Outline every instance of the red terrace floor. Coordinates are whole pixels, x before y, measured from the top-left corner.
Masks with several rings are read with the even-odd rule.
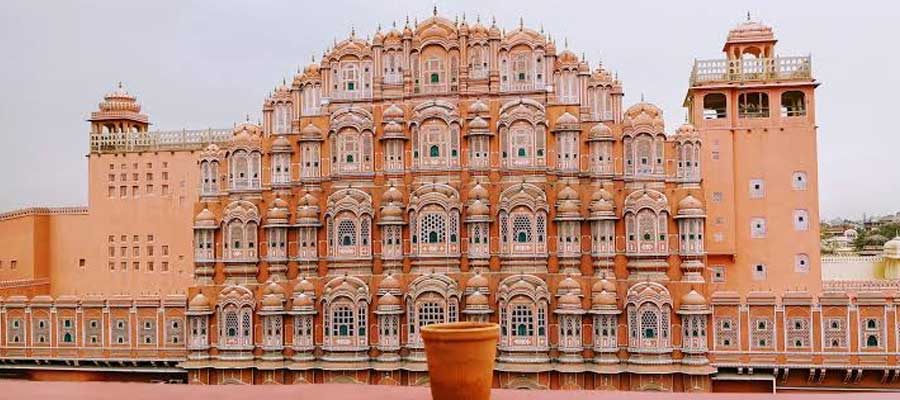
[[[377,400],[413,400],[430,399],[429,388],[328,384],[277,386],[214,386],[92,382],[40,382],[13,380],[0,380],[0,399],[109,400],[147,400],[151,399],[232,400],[260,399],[269,400],[345,400],[354,399]],[[821,400],[865,400],[900,399],[900,393],[807,394],[704,394],[623,392],[493,390],[493,400],[566,400],[581,399],[646,400],[706,399],[715,400],[737,399],[742,400],[784,399]]]

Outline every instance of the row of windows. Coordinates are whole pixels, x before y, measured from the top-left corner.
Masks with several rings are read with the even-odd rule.
[[[123,235],[119,235],[119,242],[125,242],[129,239],[129,235],[121,234]],[[146,242],[152,242],[155,240],[155,236],[152,234],[146,234]],[[134,234],[130,236],[132,242],[136,242],[140,241],[140,235]],[[108,235],[108,243],[116,243],[116,235]],[[168,246],[164,245],[165,251],[167,251]]]
[[[822,346],[827,349],[844,349],[848,347],[849,341],[849,335],[846,318],[825,317],[823,322],[822,339]],[[811,337],[813,332],[809,318],[799,318],[795,317],[785,321],[786,337],[786,346],[790,348],[809,348],[812,343]],[[773,321],[767,317],[756,317],[751,319],[750,344],[750,349],[772,349],[775,345],[774,336],[776,327]],[[716,325],[716,347],[724,349],[736,349],[739,326],[733,317],[718,317]],[[880,349],[884,344],[881,338],[883,330],[879,318],[862,318],[860,322],[860,344],[862,348]]]
[[[86,345],[100,345],[102,336],[107,336],[113,344],[126,344],[130,342],[128,326],[130,320],[118,318],[110,322],[108,333],[103,333],[101,327],[101,319],[90,319],[84,321],[83,334]],[[7,322],[6,332],[7,344],[23,344],[26,336],[24,319],[10,317]],[[71,318],[59,318],[57,324],[57,331],[56,336],[60,344],[74,344],[76,335],[75,320]],[[32,319],[32,342],[39,344],[49,344],[51,334],[50,329],[50,320],[41,318],[36,320]],[[165,327],[166,344],[177,345],[181,343],[183,338],[182,325],[182,318],[169,318]],[[141,320],[142,328],[137,333],[142,344],[156,344],[157,336],[156,319],[145,318]]]
[[[147,261],[143,263],[140,261],[134,261],[130,262],[124,261],[117,263],[113,261],[108,261],[108,269],[111,271],[128,271],[130,266],[133,271],[141,271],[143,266],[147,272],[167,272],[170,270],[169,265],[169,261],[162,261],[158,264],[154,261]]]
[[[117,186],[108,186],[108,198],[137,198],[143,196],[152,196],[156,194],[156,186],[152,184],[146,184],[142,190],[141,186],[136,185],[128,186],[119,186],[117,191]],[[164,184],[159,186],[159,195],[166,196],[170,194],[169,184]]]
[[[144,176],[144,180],[151,183],[154,179],[154,174],[150,172],[146,172]],[[124,182],[128,181],[129,173],[120,173],[118,177],[119,182]],[[131,173],[131,181],[136,182],[140,180],[140,173]],[[117,178],[117,175],[112,173],[108,175],[108,182],[116,182]],[[160,175],[162,180],[168,180],[168,171],[163,171]]]
[[[121,163],[119,167],[120,170],[126,170],[129,168],[127,163]],[[153,163],[148,161],[145,165],[146,169],[153,169]],[[139,163],[131,163],[131,169],[135,170],[139,168]],[[161,163],[162,168],[168,168],[168,162],[164,161]],[[109,166],[109,170],[115,170],[115,164],[110,162]],[[162,172],[165,174],[167,172]]]
[[[767,219],[764,217],[754,217],[750,219],[750,237],[756,239],[761,239],[767,237]],[[808,211],[804,209],[795,209],[792,213],[792,220],[795,231],[808,231],[810,227],[810,220]]]
[[[118,249],[118,256],[123,258],[128,257],[141,257],[141,246],[135,246],[129,247],[127,246],[120,246]],[[155,246],[151,245],[147,245],[145,248],[146,251],[145,256],[151,257],[155,255]],[[169,256],[169,249],[168,245],[160,245],[160,256]],[[108,257],[116,257],[117,252],[116,251],[117,248],[113,246],[108,246]]]
[[[764,92],[748,92],[739,94],[738,99],[738,118],[770,118],[769,94]],[[798,117],[805,116],[807,112],[807,107],[804,93],[800,91],[787,91],[780,94],[780,116],[785,117]],[[703,118],[707,120],[723,119],[728,117],[728,103],[726,95],[721,93],[711,93],[705,95],[703,99]]]
[[[755,178],[749,180],[749,195],[751,199],[760,199],[765,197],[766,193],[766,183],[764,179],[760,178]],[[796,191],[803,191],[807,190],[808,184],[808,179],[806,171],[796,171],[792,173],[790,180],[792,189]]]

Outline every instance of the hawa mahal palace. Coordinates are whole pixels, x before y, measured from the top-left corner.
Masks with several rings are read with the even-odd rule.
[[[644,102],[623,106],[623,85],[613,72],[589,64],[542,33],[520,25],[512,29],[446,19],[436,13],[425,20],[374,34],[370,42],[352,34],[272,92],[262,105],[262,123],[245,122],[224,130],[154,132],[135,97],[121,87],[106,95],[89,118],[89,205],[81,208],[30,208],[0,214],[0,375],[36,379],[104,379],[173,381],[193,384],[349,382],[388,385],[428,385],[420,327],[431,323],[470,320],[498,322],[501,328],[494,384],[503,388],[694,391],[900,389],[900,323],[894,292],[870,285],[858,290],[825,290],[820,269],[814,80],[809,56],[778,56],[772,28],[749,20],[728,31],[721,59],[694,62],[684,102],[689,122],[667,130],[660,107]],[[900,256],[900,243],[889,242],[892,254]]]

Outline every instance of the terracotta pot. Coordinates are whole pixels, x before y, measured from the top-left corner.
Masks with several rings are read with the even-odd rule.
[[[492,385],[494,361],[496,356],[496,348],[499,337],[499,325],[494,323],[472,322],[459,322],[455,323],[435,324],[420,328],[425,347],[432,395],[433,400],[454,400],[458,399],[475,400],[490,400],[490,390]]]

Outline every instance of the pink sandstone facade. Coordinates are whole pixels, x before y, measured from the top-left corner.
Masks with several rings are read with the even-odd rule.
[[[819,251],[814,80],[809,57],[777,57],[772,29],[750,20],[729,31],[722,60],[696,61],[685,101],[690,122],[667,132],[660,108],[648,103],[622,106],[623,85],[610,70],[595,68],[542,34],[521,25],[504,33],[495,25],[451,21],[437,15],[363,40],[352,34],[272,93],[263,105],[262,124],[242,123],[229,130],[152,132],[135,98],[121,88],[107,95],[90,118],[89,203],[87,208],[22,210],[0,215],[0,370],[37,379],[106,379],[173,380],[199,384],[341,382],[424,386],[428,379],[419,327],[435,322],[488,319],[502,325],[494,385],[504,388],[695,391],[890,389],[900,388],[900,329],[893,291],[836,292],[823,290]]]

